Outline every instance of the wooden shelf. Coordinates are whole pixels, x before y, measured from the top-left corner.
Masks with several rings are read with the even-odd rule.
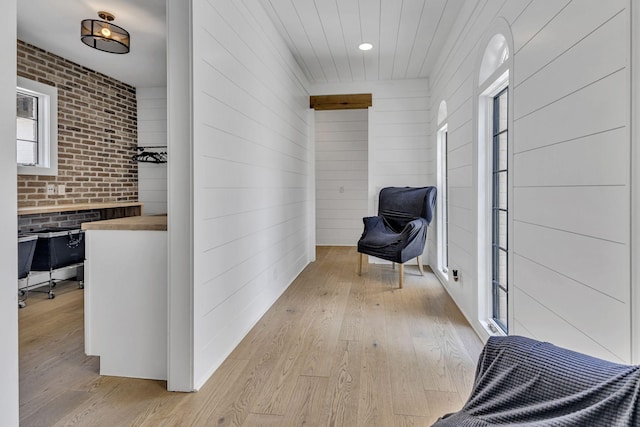
[[[53,205],[26,207],[18,208],[18,215],[26,215],[46,213],[51,213],[75,211],[98,210],[128,209],[133,212],[132,215],[142,215],[143,202],[108,202],[106,203],[85,203],[75,204]]]
[[[84,223],[82,225],[82,230],[139,230],[162,231],[167,231],[167,215],[155,215],[153,216],[133,216],[124,218],[120,218],[101,221],[96,221]]]

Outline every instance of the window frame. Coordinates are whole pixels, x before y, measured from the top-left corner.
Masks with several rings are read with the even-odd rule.
[[[438,243],[437,258],[438,270],[447,281],[449,272],[448,259],[449,236],[448,229],[448,197],[449,193],[448,184],[448,124],[444,123],[439,129],[437,133],[437,186],[438,190],[437,229],[437,237]]]
[[[476,264],[477,296],[477,321],[487,335],[507,335],[493,319],[492,264],[492,193],[491,189],[492,177],[492,97],[505,87],[514,88],[514,43],[510,25],[503,17],[497,17],[483,37],[476,61],[477,80],[474,89],[474,100],[473,189],[476,202],[473,207],[476,221],[476,244],[473,251]],[[515,318],[515,292],[513,244],[514,238],[514,219],[512,214],[507,221],[509,232],[507,238],[508,246],[512,251],[507,262],[508,268],[507,277],[511,292],[507,296],[507,311],[506,316],[509,333],[517,333]],[[507,142],[509,147],[508,161],[511,167],[507,189],[509,210],[513,213],[513,131],[510,131]],[[508,128],[513,130],[514,93],[511,89],[508,101]]]
[[[490,320],[507,335],[509,331],[509,322],[508,318],[509,308],[509,266],[510,254],[508,237],[510,229],[509,224],[509,169],[509,127],[508,123],[509,113],[508,103],[509,99],[509,86],[507,85],[500,89],[498,93],[492,96],[492,128],[491,149],[492,153],[491,160],[492,164],[491,171],[491,192],[492,196],[491,211],[491,289],[492,299]],[[500,168],[500,138],[503,134],[507,137],[505,160],[505,168]],[[497,106],[502,95],[506,96],[507,116],[503,119]],[[501,202],[500,183],[500,177],[503,173],[506,181],[505,185],[504,206]],[[505,266],[504,283],[502,282],[500,270],[500,257],[503,253],[505,257]],[[505,294],[506,313],[501,313],[501,289]],[[500,229],[502,225],[506,230],[505,238],[500,238]],[[501,223],[500,213],[505,213],[505,224]],[[500,125],[501,120],[504,119],[505,125],[503,129]],[[504,316],[505,322],[501,321]],[[504,247],[500,244],[504,242]]]
[[[493,101],[495,96],[506,88],[509,88],[511,83],[509,66],[505,63],[500,66],[480,88],[481,92],[478,96],[478,136],[477,167],[478,208],[477,212],[478,224],[478,274],[479,280],[478,295],[479,299],[478,314],[479,321],[490,335],[508,335],[500,324],[493,319],[493,306],[494,302],[493,283],[493,189]],[[512,324],[512,293],[507,295],[508,301],[507,326]],[[509,217],[508,226],[508,239],[512,238],[512,225]],[[512,96],[508,98],[508,111],[512,112]],[[508,114],[508,128],[512,128],[512,114]],[[510,196],[511,189],[509,181],[507,191],[509,203],[512,200]],[[508,264],[508,275],[512,272],[512,266]],[[508,145],[511,145],[511,134],[508,134]],[[506,246],[513,247],[509,239]],[[508,257],[508,263],[512,262],[513,257]],[[508,277],[508,282],[512,284],[512,278]]]
[[[38,98],[38,163],[35,165],[26,165],[17,163],[17,155],[16,157],[17,173],[20,175],[37,175],[56,176],[58,173],[58,130],[57,107],[58,99],[56,87],[17,76],[16,97],[19,92]],[[17,138],[16,140],[16,151],[17,149]]]

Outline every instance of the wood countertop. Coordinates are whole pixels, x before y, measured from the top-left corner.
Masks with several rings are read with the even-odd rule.
[[[154,215],[152,216],[136,216],[113,219],[83,223],[81,227],[84,230],[138,230],[161,231],[167,231],[167,215]]]
[[[108,202],[106,203],[86,203],[72,204],[50,205],[42,206],[24,207],[18,208],[18,215],[24,215],[46,213],[65,212],[74,211],[93,210],[132,207],[143,207],[143,202]]]

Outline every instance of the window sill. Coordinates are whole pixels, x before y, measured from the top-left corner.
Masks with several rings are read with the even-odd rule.
[[[36,176],[40,175],[45,176],[57,176],[58,172],[57,168],[51,167],[26,166],[25,166],[17,165],[17,175],[25,175]]]

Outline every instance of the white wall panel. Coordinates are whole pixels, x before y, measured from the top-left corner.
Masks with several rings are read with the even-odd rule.
[[[309,257],[307,253],[309,192],[307,184],[309,171],[310,145],[307,84],[300,69],[260,5],[255,0],[231,1],[212,0],[205,2],[194,2],[193,20],[194,154],[194,307],[195,385],[201,385],[305,266]]]
[[[387,141],[396,137],[407,137],[426,135],[429,127],[427,122],[419,123],[404,123],[400,124],[391,122],[386,123],[382,120],[378,121],[379,118],[377,113],[374,113],[376,119],[374,125],[376,141],[386,138]]]
[[[334,179],[335,180],[341,180],[358,181],[361,175],[360,171],[354,171],[348,170],[350,171],[316,171],[316,180],[323,181]]]
[[[537,71],[559,56],[566,54],[567,50],[587,36],[613,17],[625,9],[627,1],[623,0],[612,0],[604,2],[599,0],[581,0],[571,2],[555,16],[548,24],[541,28],[529,42],[521,48],[516,47],[516,51],[520,58],[519,64],[515,69],[515,82],[516,86]],[[541,0],[549,7],[555,7],[551,3],[563,3],[550,0]],[[518,31],[514,28],[514,40]],[[600,49],[609,48],[603,44]],[[580,64],[573,64],[572,67],[579,67]]]
[[[275,206],[281,206],[303,202],[305,201],[307,196],[304,188],[293,189],[281,188],[266,188],[257,187],[242,188],[232,187],[222,188],[214,187],[202,189],[206,196],[206,203],[202,204],[201,218],[208,219],[226,216],[231,216],[245,212],[269,209]]]
[[[574,92],[625,67],[627,56],[626,46],[618,41],[624,39],[626,31],[625,13],[620,13],[585,37],[528,79],[517,85],[514,96],[519,99],[515,106],[514,117],[518,118],[530,113]],[[575,71],[569,74],[563,71],[572,67]],[[592,55],[594,51],[602,52],[597,56]]]
[[[604,298],[600,292],[523,257],[516,256],[514,261],[517,278],[518,288],[537,301],[544,301],[548,309],[565,320],[586,335],[592,337],[604,347],[613,353],[621,360],[627,360],[630,350],[630,325],[628,321],[629,304],[617,300],[613,298]],[[608,316],[599,316],[594,313],[608,313]],[[554,298],[547,297],[552,294]]]
[[[167,94],[166,87],[156,87],[154,88],[138,88],[136,92],[137,99],[138,131],[138,146],[154,146],[165,147],[149,149],[151,151],[167,151]],[[139,200],[144,203],[144,215],[167,214],[167,164],[138,163],[138,188]]]
[[[401,99],[391,98],[376,98],[375,110],[379,112],[396,112],[399,107],[408,112],[411,111],[418,111],[425,112],[425,107],[424,93],[423,96],[403,97]]]
[[[449,221],[456,224],[462,229],[471,233],[473,232],[475,224],[475,219],[473,216],[473,212],[469,209],[462,208],[457,206],[450,206],[448,214],[449,214]]]
[[[449,115],[458,110],[461,106],[470,101],[471,98],[470,93],[472,92],[475,79],[466,72],[463,72],[464,67],[459,68],[461,73],[458,79],[451,80],[451,87],[452,85],[451,93],[447,100],[447,110]],[[469,65],[468,67],[473,65]]]
[[[425,118],[427,115],[427,110],[409,110],[404,108],[400,111],[379,111],[376,109],[377,116],[376,121],[378,125],[389,124],[403,124],[420,126],[424,124]]]
[[[556,344],[619,361],[630,361],[629,333],[630,327],[630,211],[629,68],[629,2],[624,0],[610,2],[553,0],[512,1],[489,0],[465,5],[437,62],[431,80],[431,120],[435,120],[438,105],[444,99],[448,106],[450,215],[449,232],[449,266],[460,269],[461,281],[444,285],[480,335],[486,334],[478,316],[478,268],[477,239],[479,231],[475,216],[478,200],[476,185],[478,144],[477,127],[477,96],[478,66],[485,47],[478,42],[491,33],[493,20],[499,16],[508,21],[514,38],[513,69],[515,84],[510,93],[514,108],[514,125],[511,131],[514,154],[510,182],[514,187],[512,216],[515,220],[511,232],[514,254],[519,260],[514,265],[512,289],[515,293],[513,332],[550,340]],[[606,318],[599,324],[593,320],[592,307],[599,307],[598,319]],[[436,141],[435,129],[431,128],[431,141]],[[620,329],[608,334],[619,323]]]
[[[521,118],[516,118],[514,125],[514,132],[517,136],[514,145],[515,153],[598,133],[626,126],[628,104],[624,102],[628,92],[627,86],[628,80],[625,70],[621,70],[547,106],[542,109]],[[544,138],[539,132],[544,128]],[[514,103],[519,102],[514,94]]]
[[[17,252],[16,247],[17,221],[16,217],[17,203],[17,169],[15,161],[15,143],[5,143],[0,150],[0,161],[2,174],[1,187],[3,202],[0,211],[4,237],[0,246],[0,272],[1,280],[5,284],[0,291],[0,322],[2,326],[0,334],[0,376],[2,380],[0,384],[0,424],[4,426],[19,426],[18,328],[17,295],[15,286],[17,274]],[[14,141],[16,129],[15,114],[16,63],[16,0],[3,1],[3,13],[0,19],[2,38],[0,42],[0,55],[3,65],[0,69],[0,133],[4,141]]]
[[[449,121],[448,134],[448,146],[449,150],[455,150],[460,147],[467,144],[472,144],[473,138],[473,122],[470,118],[467,121],[454,128],[451,124],[451,121]]]
[[[447,162],[448,169],[457,169],[461,167],[467,166],[472,164],[473,148],[471,142],[456,148],[453,148],[449,146]]]
[[[455,207],[460,207],[468,210],[472,210],[474,203],[472,194],[473,194],[472,188],[470,186],[462,187],[458,187],[450,186],[449,191],[449,205]]]
[[[515,254],[520,255],[594,289],[617,300],[628,303],[630,294],[629,285],[629,272],[628,247],[622,244],[593,238],[568,232],[525,223],[515,222],[513,232],[516,237],[513,250]],[[550,295],[546,298],[552,299],[554,295]]]
[[[537,1],[531,1],[519,16],[515,17],[514,21],[510,21],[512,26],[512,30],[514,38],[514,49],[517,52],[526,44],[559,13],[570,3],[570,0],[539,0]]]
[[[504,18],[509,22],[515,22],[518,18],[531,3],[531,0],[510,0],[505,3],[500,11],[500,16]]]
[[[462,226],[457,224],[453,225],[450,222],[449,229],[449,241],[450,245],[456,245],[462,250],[470,256],[473,256],[474,237],[473,233],[467,229]],[[457,265],[461,264],[459,260],[454,257],[449,264],[450,268],[456,268],[456,264]],[[472,262],[468,262],[469,268],[472,264]]]
[[[527,335],[536,339],[550,342],[557,345],[605,359],[620,363],[626,360],[618,357],[612,352],[596,341],[591,337],[565,320],[561,315],[555,313],[544,305],[532,298],[519,288],[515,288],[514,303],[519,313],[515,325],[522,325],[522,329],[516,328],[514,334]]]
[[[318,245],[355,245],[362,232],[362,218],[367,216],[368,206],[368,109],[354,110],[315,111],[316,193],[316,241]]]
[[[464,187],[468,186],[472,179],[473,171],[471,165],[467,165],[454,169],[449,169],[448,174],[448,181],[450,187]]]
[[[514,156],[514,169],[517,173],[513,184],[518,187],[563,185],[572,186],[624,185],[628,178],[628,169],[619,167],[626,161],[628,154],[628,141],[626,137],[627,130],[623,127],[607,131],[581,138],[573,139],[565,142],[519,153]]]
[[[316,201],[318,202],[322,201],[323,208],[322,213],[327,215],[327,211],[335,211],[339,212],[342,210],[362,212],[362,203],[367,201],[366,192],[355,190],[357,191],[351,191],[352,194],[347,194],[347,190],[345,188],[345,193],[338,197],[335,196],[335,191],[332,191],[330,195],[326,196],[327,192],[318,196]],[[351,219],[355,218],[361,220],[364,215],[359,215],[355,217],[351,216],[344,219]],[[361,226],[359,231],[362,232]]]
[[[470,53],[475,43],[479,43],[484,28],[477,23],[489,22],[494,19],[502,1],[490,1],[467,2],[460,14],[454,32],[450,35],[451,45],[446,45],[436,64],[430,80],[434,83],[434,87],[445,88],[452,93],[459,83],[468,77],[467,69],[474,66],[475,56]],[[464,40],[473,42],[461,49],[459,43]],[[437,65],[442,63],[446,64],[447,71]]]
[[[514,220],[543,226],[623,244],[629,243],[629,190],[624,186],[601,186],[599,187],[519,187],[514,189]]]

